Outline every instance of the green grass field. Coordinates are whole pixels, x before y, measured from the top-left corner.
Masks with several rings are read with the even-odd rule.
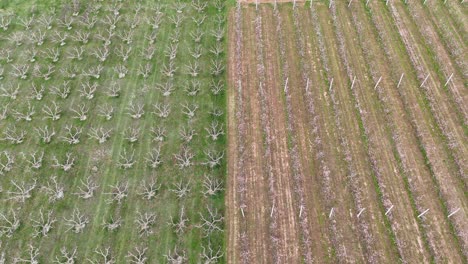
[[[207,7],[197,12],[191,1],[139,1],[132,3],[121,1],[80,1],[78,6],[43,0],[32,5],[26,1],[0,1],[0,15],[6,21],[11,18],[11,23],[6,30],[0,29],[0,66],[3,70],[0,86],[0,113],[5,113],[4,119],[0,120],[0,187],[0,212],[4,217],[0,219],[0,251],[7,262],[32,260],[30,249],[37,250],[39,263],[50,263],[54,260],[65,261],[60,251],[64,247],[70,254],[76,249],[76,263],[137,263],[128,254],[146,249],[144,256],[148,263],[171,262],[177,256],[189,263],[207,262],[205,254],[224,264],[224,235],[222,218],[224,214],[225,140],[223,134],[216,140],[209,139],[207,129],[214,121],[224,128],[226,113],[214,115],[214,111],[225,112],[225,91],[213,92],[213,84],[225,85],[225,66],[224,35],[226,4],[222,1],[194,1]],[[67,224],[76,208],[88,221],[80,233],[75,233]],[[55,219],[49,231],[35,236],[36,231],[44,231],[34,226],[41,213],[51,212],[51,219]],[[80,198],[77,194],[87,178],[99,186],[89,199]],[[66,126],[81,130],[78,144],[70,144],[62,138],[67,136]],[[177,157],[186,148],[193,156],[190,167],[180,168]],[[204,195],[206,178],[219,182],[221,189],[212,195]],[[149,153],[160,148],[161,165],[153,169],[147,161]],[[74,160],[72,168],[66,171],[55,166],[54,155],[63,164],[68,152]],[[56,131],[49,144],[44,143],[36,130],[44,127]],[[120,202],[112,200],[113,185],[129,186]],[[159,189],[151,200],[146,200],[141,194],[152,180]],[[101,144],[89,135],[94,130],[110,131],[110,137]],[[137,220],[145,213],[154,217],[143,235]],[[23,183],[27,187],[36,185],[30,192],[22,192],[28,198],[17,200],[15,183],[21,188]],[[170,113],[164,118],[156,114],[154,104],[169,105]],[[53,195],[44,188],[49,185],[55,189],[54,176],[59,190],[63,187],[63,195],[52,201]],[[21,143],[15,144],[13,139],[7,139],[9,129],[25,134]],[[223,157],[213,168],[205,164],[210,152]],[[29,162],[34,152],[38,158],[44,152],[41,168],[33,168]],[[186,227],[178,233],[171,222],[178,223],[183,209]],[[103,227],[112,219],[121,219],[120,227],[112,231]],[[179,132],[184,129],[194,131],[195,135],[189,142],[183,140]],[[131,106],[142,106],[144,113],[140,118],[131,117]],[[159,127],[166,131],[163,141],[157,141],[152,131]],[[131,168],[122,169],[122,155],[129,158],[134,152]],[[99,114],[102,108],[113,109],[112,119],[108,120]],[[208,211],[217,211],[212,233],[206,224],[211,222]],[[183,105],[198,107],[192,118],[184,112]],[[136,143],[127,140],[129,129],[138,130]],[[84,50],[80,60],[69,58],[75,48]],[[86,121],[74,117],[82,105],[86,111]],[[179,185],[190,189],[182,198],[175,195]],[[163,71],[172,61],[175,71],[173,76],[167,76]],[[108,96],[109,87],[121,87],[117,97]],[[54,90],[63,91],[65,82],[70,90],[68,96],[59,96]],[[174,88],[164,95],[159,86],[169,83]],[[45,89],[40,100],[33,93],[33,87]],[[15,67],[27,67],[24,76],[16,76]],[[55,111],[57,120],[48,119],[47,106]],[[160,26],[153,26],[148,23],[161,14]],[[76,39],[81,34],[89,34],[89,40],[85,43]],[[20,120],[29,110],[35,110],[30,120]],[[118,51],[130,49],[128,59],[124,60]],[[89,75],[91,70],[102,68],[98,78]],[[20,224],[17,228],[12,228],[8,221],[14,220],[14,215]],[[168,58],[170,48],[178,47],[174,58]],[[97,252],[103,252],[110,249],[107,262]],[[116,67],[125,68],[128,72],[119,77]],[[97,22],[90,28],[85,25],[86,18]],[[149,64],[146,78],[138,72]],[[198,43],[194,37],[198,31],[204,33]],[[44,18],[51,18],[50,29],[46,24]],[[196,64],[196,69],[189,75],[189,67]],[[88,84],[97,88],[94,93],[89,91]],[[8,157],[15,160],[9,169]],[[51,74],[47,76],[48,65],[52,67]],[[124,35],[131,33],[131,42]],[[222,66],[215,73],[215,64]],[[154,44],[149,40],[154,33]],[[70,79],[72,71],[77,75]],[[55,51],[58,55],[54,62]],[[71,21],[70,28],[66,24]]]

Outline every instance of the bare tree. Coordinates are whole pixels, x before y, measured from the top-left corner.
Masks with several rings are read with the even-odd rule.
[[[156,127],[151,128],[151,132],[152,132],[154,136],[153,140],[159,142],[163,142],[166,137],[166,129],[164,127],[160,126]]]
[[[65,46],[66,45],[66,41],[68,37],[68,34],[64,32],[55,31],[54,34],[53,41],[61,46]]]
[[[80,96],[90,100],[94,98],[94,95],[98,87],[97,83],[91,83],[88,81],[81,84],[80,95]]]
[[[197,60],[202,56],[203,52],[203,50],[202,45],[196,45],[193,50],[190,50],[190,54],[193,58]],[[196,36],[195,37],[196,39]]]
[[[102,105],[98,106],[98,115],[103,117],[107,120],[111,120],[113,116],[114,108],[111,106],[107,104]]]
[[[133,39],[134,31],[131,29],[127,30],[124,30],[119,33],[118,36],[122,41],[128,45],[129,45],[133,43]]]
[[[143,248],[135,247],[132,253],[130,250],[125,257],[128,258],[128,263],[133,264],[146,264],[148,260],[148,259],[146,256],[147,247]]]
[[[215,121],[212,121],[210,126],[207,128],[205,128],[208,134],[207,137],[211,138],[214,142],[215,141],[220,137],[218,136],[224,135],[224,131],[222,125],[219,124],[217,120],[213,120]]]
[[[80,127],[81,128],[71,125],[67,125],[66,124],[65,129],[67,132],[64,136],[61,137],[61,139],[71,145],[74,145],[80,143],[80,139],[79,139],[82,132],[82,128]]]
[[[217,251],[214,251],[212,247],[210,242],[208,245],[208,248],[206,248],[203,246],[202,245],[203,250],[201,254],[200,254],[204,264],[211,264],[218,263],[220,259],[224,256],[224,253],[222,253],[221,246],[220,248],[219,246]]]
[[[93,126],[88,133],[88,136],[91,138],[98,140],[99,144],[102,144],[106,142],[110,137],[112,130],[113,129],[106,129],[102,127],[93,128]]]
[[[103,193],[110,196],[111,197],[105,201],[110,204],[114,202],[117,202],[117,204],[121,204],[123,201],[128,195],[128,182],[122,183],[124,182],[116,182],[118,183],[114,185],[110,185],[111,191],[112,192],[107,193]]]
[[[129,141],[129,143],[134,143],[138,140],[140,132],[140,128],[138,127],[128,127],[124,132],[123,134],[125,139]]]
[[[32,98],[38,101],[41,101],[43,98],[45,90],[45,86],[41,84],[39,89],[33,82],[32,87]]]
[[[114,217],[111,217],[109,221],[104,222],[103,226],[105,227],[103,228],[111,232],[116,230],[120,228],[123,222],[120,216],[118,218],[114,219]]]
[[[131,46],[127,46],[121,45],[119,49],[115,49],[115,54],[122,59],[123,62],[126,62],[128,59],[132,50],[132,48]]]
[[[196,29],[196,30],[190,33],[190,35],[193,39],[196,44],[201,43],[201,40],[203,36],[205,33],[199,28]]]
[[[158,84],[157,87],[161,92],[164,97],[170,96],[171,94],[175,89],[173,83],[174,82],[168,81],[163,84]]]
[[[88,107],[83,103],[82,103],[76,107],[72,108],[70,108],[70,111],[74,113],[76,115],[72,116],[73,119],[77,119],[81,121],[83,121],[87,120],[87,115],[89,111],[89,107]]]
[[[39,29],[39,30],[36,31],[29,35],[29,39],[38,46],[40,46],[44,43],[46,34]]]
[[[218,108],[213,108],[209,113],[214,116],[217,117],[219,117],[223,115],[224,113],[222,109]]]
[[[204,22],[207,16],[205,15],[201,15],[203,16],[196,17],[198,18],[192,17],[193,22],[198,26],[196,27],[201,27],[199,26],[203,25]]]
[[[13,168],[13,166],[15,162],[15,157],[7,151],[2,151],[4,152],[0,152],[0,175],[4,175],[6,172],[10,172]]]
[[[22,202],[24,203],[26,200],[30,198],[32,194],[31,193],[36,187],[36,179],[34,179],[32,184],[28,185],[25,182],[17,183],[13,180],[11,180],[11,184],[15,187],[11,190],[6,192],[9,197],[8,196],[7,200],[12,200]]]
[[[84,200],[92,198],[94,195],[95,190],[99,187],[91,178],[91,176],[89,176],[85,179],[87,180],[81,180],[81,186],[78,187],[78,192],[74,194],[81,198],[86,199]]]
[[[174,187],[170,189],[171,191],[175,193],[178,198],[180,199],[188,195],[191,190],[191,186],[190,181],[189,181],[185,183],[181,180],[182,181],[173,184]]]
[[[7,127],[3,132],[3,138],[0,138],[0,141],[9,141],[10,143],[15,145],[23,143],[25,139],[27,132],[23,130],[20,131],[14,126],[10,127]]]
[[[201,163],[204,165],[207,165],[208,167],[213,168],[219,165],[220,165],[221,161],[224,156],[224,152],[209,151],[204,153],[207,155],[206,162]]]
[[[29,249],[27,252],[27,257],[23,258],[21,257],[17,257],[13,259],[13,263],[23,263],[38,264],[39,262],[38,258],[39,256],[39,248],[37,248],[31,245],[31,244],[29,245]]]
[[[120,154],[120,159],[117,165],[123,169],[131,169],[136,162],[136,160],[134,159],[135,151],[134,149],[131,153],[127,153],[127,150],[124,148],[122,152]]]
[[[22,45],[23,43],[24,37],[24,33],[22,32],[18,32],[18,31],[8,35],[7,39],[11,42],[12,42],[18,47]]]
[[[12,21],[12,20],[11,16],[7,16],[3,15],[0,18],[0,27],[5,31],[7,31]]]
[[[202,2],[199,0],[192,0],[192,7],[199,13],[200,13],[204,12],[208,4],[207,2]]]
[[[109,46],[105,46],[101,48],[92,49],[94,50],[91,53],[91,55],[95,56],[100,62],[105,62],[109,55],[110,55],[110,51],[108,47]]]
[[[52,128],[51,132],[50,130],[49,132],[48,126],[43,127],[45,128],[35,128],[35,130],[38,135],[41,139],[43,143],[47,144],[51,142],[53,136],[56,134],[54,129]]]
[[[174,154],[175,159],[177,160],[177,164],[179,167],[181,169],[189,167],[192,165],[193,165],[192,160],[194,156],[194,155],[190,150],[188,147],[184,146],[178,154]]]
[[[207,207],[208,212],[208,216],[206,217],[201,213],[199,213],[201,218],[202,224],[201,224],[196,227],[203,229],[205,233],[205,237],[206,237],[210,236],[213,232],[217,231],[219,232],[223,232],[222,225],[224,217],[219,215],[217,209],[212,209],[209,207]]]
[[[23,120],[28,122],[32,121],[32,118],[35,113],[36,113],[35,110],[34,105],[33,107],[29,101],[28,100],[28,105],[24,112],[20,112],[16,110],[13,109],[11,110],[13,115],[17,121],[19,121]]]
[[[17,96],[18,96],[20,87],[18,83],[15,87],[11,84],[7,87],[6,88],[3,84],[1,85],[0,86],[0,95],[1,97],[5,97],[14,100],[16,100]]]
[[[173,77],[175,73],[178,68],[178,67],[175,66],[175,62],[172,60],[168,63],[170,64],[164,64],[160,72],[168,77]]]
[[[201,88],[201,84],[200,81],[196,80],[192,80],[190,83],[185,86],[185,91],[189,96],[193,96],[197,95],[197,92],[198,94]]]
[[[109,247],[108,247],[104,249],[96,249],[95,252],[100,260],[95,260],[97,259],[92,260],[88,258],[88,261],[93,264],[114,264],[116,263],[115,258],[114,259],[111,255],[111,251]]]
[[[197,136],[197,134],[194,129],[190,127],[184,127],[186,126],[179,128],[179,134],[182,140],[186,142],[187,143],[191,141],[196,134]]]
[[[188,261],[185,251],[181,251],[177,249],[177,247],[176,246],[172,252],[170,249],[167,255],[163,255],[165,256],[168,263],[171,264],[182,264],[187,262]]]
[[[53,162],[52,167],[57,168],[59,168],[66,172],[70,170],[73,166],[75,161],[75,159],[69,151],[68,153],[67,151],[65,161],[64,159],[63,163],[59,162],[58,158],[54,155],[52,159]]]
[[[139,193],[143,198],[147,200],[151,200],[156,197],[158,191],[161,187],[161,184],[157,185],[156,181],[154,178],[147,182],[142,181],[140,189],[142,190]]]
[[[71,91],[70,83],[69,81],[65,81],[59,86],[51,86],[51,94],[57,95],[58,96],[63,99],[66,99],[69,95]]]
[[[62,17],[64,18],[58,19],[58,25],[62,27],[69,31],[74,27],[72,25],[74,21],[73,17],[67,16]]]
[[[223,63],[220,59],[216,59],[218,60],[212,60],[212,64],[211,71],[214,76],[218,76],[224,71],[225,67]]]
[[[46,51],[43,51],[43,54],[45,58],[50,60],[54,63],[58,62],[60,58],[60,50],[57,48],[47,48]]]
[[[77,249],[76,247],[74,248],[70,251],[68,251],[66,247],[62,247],[60,250],[61,256],[56,256],[54,262],[52,263],[63,264],[75,264],[76,258],[77,260]]]
[[[85,14],[82,17],[81,15],[79,22],[80,22],[89,30],[91,30],[95,25],[97,21],[97,17],[95,15]]]
[[[68,58],[72,60],[77,59],[75,60],[81,61],[83,59],[84,49],[81,45],[80,47],[73,47],[73,49],[72,50],[68,52]]]
[[[147,63],[145,64],[140,64],[139,69],[138,67],[137,73],[140,77],[141,76],[146,79],[146,77],[147,79],[152,71],[152,65],[151,63]]]
[[[156,169],[162,162],[160,151],[160,147],[156,148],[154,148],[147,154],[147,158],[145,159],[150,167],[154,169]]]
[[[152,227],[156,221],[156,216],[154,213],[150,213],[146,212],[143,214],[140,212],[138,212],[138,217],[135,221],[138,227],[138,232],[141,238],[143,236],[148,236],[153,233]]]
[[[13,68],[13,72],[11,74],[15,77],[23,80],[27,79],[28,75],[27,76],[28,72],[30,66],[29,65],[21,64],[15,64],[17,65],[12,65]]]
[[[49,197],[49,202],[55,202],[64,198],[64,188],[63,186],[58,184],[56,177],[57,176],[53,176],[50,181],[47,182],[47,185],[42,187],[42,188]]]
[[[155,12],[155,13],[152,17],[147,19],[147,23],[154,29],[158,29],[161,24],[163,16],[163,13],[159,12]]]
[[[0,237],[4,235],[8,238],[11,238],[16,230],[20,227],[21,223],[19,219],[17,217],[15,211],[11,210],[11,217],[6,217],[8,216],[0,212],[0,220],[1,218],[0,227]]]
[[[4,104],[0,109],[0,121],[3,120],[5,120],[7,118],[8,114],[8,110],[9,104]]]
[[[44,13],[38,20],[38,22],[48,30],[52,29],[52,25],[54,18],[54,17],[50,15],[45,15]]]
[[[151,46],[152,45],[154,44],[156,40],[158,35],[158,31],[157,30],[153,30],[150,34],[146,34],[145,37],[146,40],[148,40],[148,42]]]
[[[190,104],[186,102],[183,104],[181,104],[182,109],[182,113],[186,115],[189,118],[193,118],[195,115],[195,111],[200,107],[196,104]]]
[[[83,232],[84,229],[89,222],[89,218],[82,214],[78,208],[75,208],[72,213],[71,217],[67,219],[67,218],[64,217],[65,225],[69,227],[68,228],[65,232],[71,231],[77,234]]]
[[[61,111],[62,112],[60,108],[55,101],[52,101],[52,106],[46,105],[42,108],[42,111],[45,115],[46,116],[42,119],[51,119],[52,121],[56,121],[60,119],[61,115]]]
[[[169,58],[169,61],[174,61],[175,57],[176,58],[178,51],[178,44],[172,44],[168,46],[167,47],[165,51],[165,55]]]
[[[31,218],[32,224],[35,230],[33,237],[37,237],[41,236],[43,237],[47,237],[49,232],[51,231],[53,224],[57,221],[55,217],[52,216],[54,212],[50,211],[49,210],[45,216],[41,208],[39,212],[39,213],[39,217]]]
[[[144,104],[140,103],[133,103],[133,102],[127,107],[128,113],[128,115],[134,119],[140,119],[144,114]]]
[[[116,72],[117,74],[119,79],[120,79],[124,78],[127,74],[128,73],[128,69],[125,65],[121,64],[118,64],[118,65],[114,67],[115,74]]]
[[[142,48],[141,52],[141,56],[143,56],[146,60],[150,60],[153,59],[156,49],[155,45],[151,44],[152,45],[148,45],[146,48]]]
[[[225,189],[222,186],[222,182],[216,178],[211,176],[205,175],[205,179],[203,183],[203,185],[205,189],[203,192],[203,193],[205,197],[210,196],[212,196]]]
[[[34,15],[33,15],[29,17],[18,17],[17,23],[25,28],[25,30],[30,30],[32,25],[34,21]]]
[[[186,65],[187,70],[188,74],[192,76],[193,77],[197,77],[199,75],[201,68],[200,70],[200,66],[198,62],[198,61],[193,62],[195,63],[190,62],[190,63]]]
[[[31,63],[36,61],[38,54],[38,50],[34,46],[29,49],[25,51],[25,56],[27,60],[27,61],[31,62]]]
[[[213,54],[217,57],[218,57],[223,53],[224,49],[220,42],[216,42],[216,43],[210,50],[211,53]]]
[[[107,95],[112,98],[116,98],[120,96],[120,93],[121,89],[119,84],[115,82],[112,82],[109,87],[108,85],[107,91]]]
[[[89,42],[90,34],[89,32],[78,30],[72,37],[75,41],[80,42],[82,43],[80,44],[87,44]]]
[[[187,227],[187,223],[189,220],[186,216],[185,212],[185,208],[183,205],[180,209],[180,211],[178,216],[175,220],[172,216],[170,217],[171,221],[168,224],[174,228],[176,232],[177,235],[183,234]]]
[[[37,153],[39,152],[35,151],[27,155],[23,153],[22,154],[25,161],[25,162],[29,164],[30,168],[35,169],[39,169],[41,168],[43,163],[44,151]],[[28,157],[29,155],[29,159]]]
[[[162,118],[166,118],[169,116],[170,112],[170,106],[169,104],[157,103],[153,105],[154,109],[156,110],[152,112],[152,113]]]

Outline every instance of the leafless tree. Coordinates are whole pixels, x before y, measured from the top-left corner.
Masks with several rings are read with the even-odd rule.
[[[62,17],[64,18],[58,19],[58,25],[62,27],[69,31],[74,27],[72,25],[74,21],[73,17],[67,16]]]
[[[0,138],[0,141],[9,141],[10,143],[15,145],[23,143],[25,139],[27,132],[23,130],[18,130],[15,126],[11,126],[4,129],[3,134],[4,138]]]
[[[172,44],[168,46],[167,47],[165,51],[165,55],[169,58],[169,61],[173,61],[176,57],[178,52],[178,44]]]
[[[41,139],[43,143],[47,144],[51,142],[52,137],[56,134],[54,129],[52,128],[51,132],[50,130],[49,132],[48,126],[43,127],[45,128],[35,128],[35,130],[38,135]]]
[[[120,154],[120,159],[117,165],[123,169],[128,169],[132,168],[136,161],[134,157],[135,155],[135,150],[131,151],[131,153],[127,153],[127,150],[124,148],[122,152]]]
[[[198,26],[196,27],[200,27],[204,22],[207,16],[206,15],[202,15],[196,18],[194,17],[192,17],[193,22]]]
[[[102,144],[106,142],[110,137],[112,130],[113,129],[106,129],[102,127],[93,128],[93,126],[88,133],[88,136],[91,138],[98,140],[99,144]]]
[[[208,167],[213,168],[219,165],[220,165],[221,161],[224,156],[224,152],[208,151],[207,153],[205,150],[206,157],[207,155],[206,162],[201,163],[204,165],[207,165]]]
[[[198,44],[201,43],[201,40],[205,33],[199,28],[196,29],[196,30],[190,33],[190,36],[193,38],[194,42]]]
[[[174,82],[168,81],[163,84],[159,84],[157,85],[157,89],[161,91],[162,95],[165,97],[170,96],[175,89],[173,83]]]
[[[77,193],[73,193],[76,195],[81,198],[86,199],[84,200],[92,198],[96,189],[99,188],[99,184],[98,186],[91,178],[91,176],[89,176],[85,179],[87,180],[80,180],[81,184],[78,188],[79,191]]]
[[[186,255],[185,251],[178,250],[176,246],[172,252],[170,249],[167,255],[163,255],[165,256],[168,263],[171,264],[182,264],[187,262],[188,261],[188,257],[187,259]]]
[[[120,216],[118,218],[114,219],[114,217],[111,217],[109,221],[104,222],[103,226],[105,227],[103,228],[111,232],[116,230],[120,228],[123,222]]]
[[[182,109],[182,113],[186,115],[189,119],[193,118],[195,115],[195,111],[200,107],[196,104],[190,104],[186,102],[183,104],[181,104]]]
[[[29,164],[30,168],[35,169],[39,169],[41,168],[43,163],[44,151],[40,152],[35,151],[27,155],[23,153],[22,154],[24,159],[27,164]]]
[[[66,41],[68,37],[68,34],[66,32],[62,32],[56,31],[54,33],[54,37],[52,39],[56,44],[57,42],[60,46],[64,46],[66,45]]]
[[[62,164],[55,155],[52,157],[52,161],[55,163],[51,166],[54,168],[58,168],[61,169],[66,172],[70,170],[73,166],[75,161],[75,159],[72,155],[72,153],[68,152],[67,154],[66,152],[66,157]]]
[[[34,21],[34,15],[33,15],[29,17],[18,17],[17,23],[25,28],[25,30],[30,30],[32,25]]]
[[[225,189],[222,186],[222,182],[216,178],[211,176],[205,175],[205,179],[203,183],[203,185],[205,189],[203,192],[203,193],[205,197],[212,196]]]
[[[46,51],[43,51],[43,54],[45,58],[50,60],[54,63],[58,62],[60,58],[60,50],[57,48],[47,48]]]
[[[38,46],[40,46],[44,43],[46,34],[39,29],[39,30],[36,31],[29,35],[29,39]]]
[[[184,126],[179,129],[179,134],[182,140],[187,143],[191,141],[196,134],[197,136],[197,134],[193,128]]]
[[[105,33],[102,31],[97,31],[99,32],[95,35],[96,39],[103,41],[104,46],[109,46],[112,42],[111,40],[115,33],[112,28],[111,30],[110,28],[108,29],[106,29],[106,33]]]
[[[144,104],[140,103],[134,103],[132,102],[127,108],[128,112],[127,114],[134,119],[140,119],[144,114]]]
[[[133,143],[137,141],[138,141],[139,136],[140,132],[140,128],[138,127],[130,127],[126,129],[123,134],[125,139],[129,141],[129,143]]]
[[[5,120],[7,118],[8,114],[8,110],[9,104],[4,104],[0,109],[0,121],[3,120]]]
[[[156,169],[162,162],[160,151],[160,147],[156,148],[154,148],[147,154],[147,158],[145,159],[148,163],[148,164],[151,168]]]
[[[185,184],[182,180],[178,182],[173,184],[174,187],[169,190],[173,192],[174,192],[179,199],[180,199],[188,195],[191,190],[191,186],[190,181],[187,181]]]
[[[147,63],[145,64],[140,64],[139,69],[138,67],[137,73],[140,77],[141,76],[146,79],[146,77],[147,79],[152,71],[152,65],[151,63]]]
[[[4,175],[6,172],[10,172],[13,168],[13,166],[15,162],[15,157],[7,151],[2,151],[4,152],[0,152],[0,175]]]
[[[156,49],[155,45],[153,44],[151,44],[146,47],[147,48],[142,48],[141,52],[141,56],[145,58],[147,60],[152,60],[154,56]]]
[[[16,110],[13,109],[11,110],[13,115],[17,121],[19,121],[23,120],[28,122],[32,121],[32,118],[36,112],[34,106],[33,107],[29,101],[28,100],[28,105],[24,112],[20,112]]]
[[[224,131],[222,125],[219,124],[217,120],[213,120],[215,121],[212,121],[210,126],[207,128],[205,128],[208,134],[207,137],[211,138],[214,142],[215,141],[220,137],[218,136],[224,135]]]
[[[170,217],[171,221],[168,224],[174,228],[177,234],[178,235],[182,234],[186,230],[189,219],[186,217],[184,205],[180,209],[180,211],[178,216],[175,220],[172,216]]]
[[[83,232],[84,229],[89,222],[89,218],[82,214],[78,208],[75,208],[70,218],[68,218],[68,219],[64,217],[65,225],[69,228],[65,231],[67,232],[71,231],[77,234]]]
[[[17,65],[12,65],[13,69],[13,72],[11,73],[14,77],[19,78],[24,80],[27,79],[29,67],[31,66],[24,64],[15,64]]]
[[[140,189],[142,190],[139,193],[143,198],[147,200],[151,200],[156,197],[158,190],[161,188],[161,184],[157,185],[157,183],[155,179],[153,177],[150,181],[146,182],[142,181]]]
[[[80,42],[82,43],[80,44],[87,44],[89,42],[90,34],[89,32],[78,30],[72,37],[75,41]]]
[[[133,264],[146,264],[148,260],[148,259],[146,256],[147,247],[143,248],[135,247],[132,253],[130,250],[125,257],[128,258],[128,263]]]
[[[154,136],[153,140],[159,142],[163,142],[166,137],[166,129],[164,127],[160,126],[156,127],[151,128],[151,132],[152,132]]]
[[[80,96],[85,98],[89,100],[93,99],[96,91],[98,87],[97,84],[98,83],[92,83],[88,81],[81,84],[80,95]]]
[[[117,74],[119,79],[120,79],[124,78],[127,74],[128,73],[128,69],[125,65],[121,64],[119,64],[114,67],[115,74],[116,72]]]
[[[218,76],[224,71],[225,67],[223,63],[220,59],[215,59],[217,60],[212,60],[212,64],[211,71],[213,75]]]
[[[34,179],[32,184],[28,185],[24,182],[18,183],[13,180],[11,180],[11,184],[15,187],[11,190],[6,192],[9,197],[8,196],[7,200],[12,200],[22,202],[24,203],[26,200],[30,198],[32,194],[31,193],[36,187],[36,179]]]
[[[34,46],[29,49],[25,51],[25,56],[27,60],[28,61],[32,63],[36,61],[38,54],[38,50]]]
[[[193,50],[190,50],[190,55],[197,60],[201,57],[203,52],[203,48],[202,45],[196,45]]]
[[[2,15],[0,18],[0,27],[5,31],[7,31],[12,21],[12,20],[11,16]]]
[[[159,29],[159,27],[161,24],[163,17],[163,13],[159,12],[155,12],[155,13],[152,17],[147,19],[147,23],[151,26],[153,30],[155,29]]]
[[[119,33],[118,36],[122,41],[128,45],[132,44],[133,43],[133,39],[134,31],[131,29],[127,30],[124,30]]]
[[[109,85],[111,86],[108,86],[106,94],[110,97],[112,98],[116,98],[120,96],[120,93],[121,89],[119,84],[115,82],[113,82]]]
[[[122,59],[123,62],[126,62],[128,59],[132,50],[132,48],[131,46],[127,46],[121,45],[119,49],[115,49],[115,54]]]
[[[197,227],[203,229],[205,233],[205,237],[212,235],[210,234],[216,231],[223,232],[222,225],[224,217],[219,215],[217,209],[211,209],[211,208],[207,206],[208,214],[207,218],[206,216],[201,213],[199,213],[201,218],[202,224],[198,225]]]
[[[197,95],[197,94],[200,90],[201,89],[201,85],[200,81],[196,80],[193,80],[185,86],[185,91],[189,96],[193,96]]]
[[[98,115],[103,117],[107,120],[111,120],[113,116],[114,109],[111,105],[105,104],[103,105],[98,106]]]
[[[84,49],[81,45],[80,47],[73,47],[73,49],[72,50],[68,52],[68,58],[73,60],[74,59],[81,61],[83,59]]]
[[[37,237],[41,236],[43,237],[47,237],[49,232],[51,231],[53,224],[57,221],[55,217],[53,217],[53,213],[52,211],[48,211],[46,215],[43,212],[41,208],[39,211],[39,216],[37,217],[31,218],[32,224],[35,230],[33,237]]]
[[[143,214],[140,212],[138,212],[138,217],[135,221],[138,227],[138,230],[140,237],[144,236],[148,236],[153,233],[152,227],[156,221],[156,216],[154,213],[150,213],[146,212]]]
[[[214,95],[217,95],[221,93],[224,89],[224,83],[220,80],[217,82],[216,82],[213,80],[211,84],[211,90]]]
[[[223,115],[224,113],[222,109],[218,108],[213,108],[209,113],[214,116],[217,117],[219,117]]]
[[[42,111],[45,115],[46,116],[42,119],[51,119],[52,121],[56,121],[60,119],[61,115],[61,111],[62,112],[60,108],[55,101],[52,101],[52,106],[46,105],[42,108]]]
[[[31,244],[29,245],[29,249],[27,252],[27,257],[23,258],[24,257],[17,257],[13,259],[13,263],[23,263],[38,264],[39,262],[38,258],[39,256],[39,248],[37,248],[31,245]]]
[[[114,185],[110,185],[109,187],[111,188],[111,192],[107,193],[103,193],[110,196],[106,201],[106,202],[110,204],[116,202],[118,203],[116,204],[121,204],[123,201],[128,195],[128,182],[118,182]]]
[[[115,258],[111,256],[111,251],[109,247],[108,247],[104,249],[96,249],[95,252],[100,260],[95,260],[97,259],[92,260],[88,258],[88,261],[93,264],[114,264],[116,263]]]
[[[149,41],[147,42],[151,45],[153,45],[154,44],[156,40],[158,35],[158,31],[156,30],[154,30],[150,33],[145,35],[145,39]]]
[[[97,17],[95,15],[85,14],[82,17],[81,15],[79,22],[80,22],[89,30],[91,30],[95,25],[97,21]]]
[[[0,237],[4,235],[8,238],[11,238],[16,230],[20,227],[21,223],[19,219],[17,217],[15,211],[11,210],[11,217],[6,217],[8,216],[0,212],[0,221],[1,219],[0,226]]]
[[[87,70],[83,70],[82,75],[85,76],[91,77],[97,79],[99,79],[104,68],[100,63],[99,65],[91,67],[90,66]]]
[[[47,185],[42,187],[42,188],[49,197],[49,202],[55,202],[64,198],[64,188],[61,184],[60,186],[57,181],[56,176],[52,176],[50,181],[47,182]]]
[[[170,106],[169,104],[157,103],[153,105],[155,106],[154,107],[155,111],[151,112],[154,114],[162,118],[166,118],[169,116],[170,112]]]
[[[0,84],[0,96],[8,98],[12,100],[16,100],[17,96],[18,96],[20,87],[18,83],[16,86],[15,86],[11,84],[10,85],[6,87],[2,84],[1,86]]]
[[[211,53],[217,57],[218,57],[223,53],[224,49],[220,42],[216,42],[216,43],[210,50]]]
[[[202,245],[203,250],[201,254],[200,254],[204,264],[211,264],[218,263],[220,259],[224,256],[224,253],[222,253],[221,246],[220,248],[219,246],[217,251],[214,251],[212,247],[210,242],[208,245],[208,248],[206,248],[203,246]]]
[[[18,31],[8,35],[7,39],[11,42],[12,42],[18,47],[22,45],[25,37],[23,32],[18,32]],[[10,55],[8,54],[7,54],[8,56]]]
[[[101,22],[106,25],[112,30],[116,29],[118,21],[120,20],[121,16],[117,15],[106,15],[102,20],[101,18]]]
[[[192,7],[199,13],[200,13],[204,12],[208,4],[207,2],[202,2],[199,0],[192,0]]]
[[[70,111],[74,113],[76,115],[72,116],[73,119],[77,119],[81,121],[83,121],[87,120],[87,114],[89,111],[89,107],[88,107],[83,103],[74,108],[70,108]]]
[[[62,247],[60,250],[61,256],[56,256],[54,262],[52,263],[63,264],[75,264],[75,262],[77,258],[77,247],[73,248],[70,252],[66,247]]]
[[[32,87],[32,98],[33,98],[38,101],[41,101],[43,98],[45,90],[45,86],[41,84],[40,87],[36,86],[33,82]]]
[[[70,83],[69,81],[65,81],[59,86],[51,86],[51,94],[57,95],[58,96],[63,99],[66,99],[69,95],[71,91]]]
[[[100,62],[105,62],[109,55],[110,55],[110,51],[108,47],[109,46],[105,46],[101,48],[92,49],[94,50],[91,53],[91,55],[95,56]]]
[[[80,143],[80,139],[79,139],[82,132],[82,128],[71,125],[66,125],[64,129],[66,130],[66,134],[65,135],[61,137],[61,139],[71,145],[74,145]]]
[[[52,29],[52,25],[54,18],[54,17],[50,15],[45,15],[44,13],[38,20],[38,22],[48,30]]]

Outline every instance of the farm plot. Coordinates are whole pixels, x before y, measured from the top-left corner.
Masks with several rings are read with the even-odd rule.
[[[326,263],[349,262],[394,263],[400,260],[407,263],[447,262],[462,263],[467,259],[466,212],[466,153],[467,147],[465,101],[467,94],[465,75],[466,63],[459,49],[465,49],[464,30],[453,26],[462,23],[456,16],[441,24],[444,14],[460,12],[463,4],[430,4],[376,1],[312,1],[314,3],[240,4],[229,13],[228,72],[228,175],[227,205],[228,263]],[[416,25],[425,24],[421,31]]]
[[[225,87],[224,32],[226,3],[222,1],[75,1],[39,1],[1,1],[0,32],[0,263],[207,263],[224,262],[224,236],[225,126]]]

